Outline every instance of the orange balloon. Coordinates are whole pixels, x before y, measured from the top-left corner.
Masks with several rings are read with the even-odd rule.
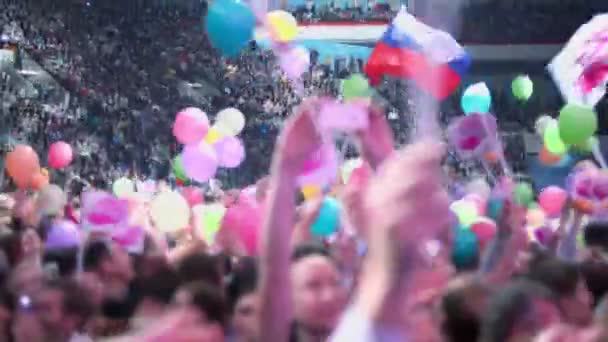
[[[485,153],[484,156],[483,156],[486,161],[493,164],[498,162],[500,157],[500,155],[499,153],[494,151],[492,151]]]
[[[554,154],[548,151],[545,146],[543,146],[538,156],[540,162],[544,164],[545,165],[551,165],[555,164],[561,160],[561,156],[556,154]]]
[[[14,150],[8,153],[5,161],[8,174],[19,188],[24,188],[30,185],[31,180],[34,175],[40,172],[40,168],[39,159],[35,151],[30,146],[24,145],[17,145]]]
[[[592,202],[590,200],[581,198],[577,198],[572,201],[572,206],[577,210],[583,213],[587,214],[591,214],[594,210],[594,206]]]
[[[39,172],[31,177],[30,187],[34,190],[39,190],[41,189],[45,186],[49,184],[49,177],[48,172],[44,173],[43,169]]]

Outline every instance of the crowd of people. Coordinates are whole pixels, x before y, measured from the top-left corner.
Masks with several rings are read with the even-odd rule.
[[[183,12],[151,9],[135,13],[89,3],[54,3],[31,0],[4,0],[0,22],[3,38],[18,42],[24,58],[33,59],[69,95],[64,102],[50,107],[51,93],[36,83],[26,95],[15,79],[37,82],[2,69],[4,153],[17,143],[31,145],[43,157],[53,141],[69,141],[76,155],[70,168],[52,173],[51,183],[62,185],[80,178],[80,190],[50,184],[35,192],[5,187],[0,197],[0,341],[33,342],[142,341],[209,341],[318,342],[425,341],[480,342],[563,341],[596,342],[607,340],[608,224],[595,212],[565,197],[557,213],[522,201],[508,172],[482,176],[479,169],[473,182],[454,172],[440,136],[411,137],[415,117],[427,108],[417,102],[417,91],[407,81],[388,79],[379,85],[365,111],[369,127],[349,137],[351,147],[342,151],[345,157],[360,156],[362,165],[324,190],[332,197],[300,191],[299,174],[324,142],[313,121],[321,106],[317,95],[340,96],[341,77],[357,70],[336,70],[315,60],[303,78],[303,91],[295,91],[278,67],[273,54],[252,43],[238,58],[220,58],[206,40],[200,19]],[[225,187],[202,194],[202,187],[183,189],[171,183],[171,161],[179,149],[170,132],[175,112],[192,105],[201,108],[212,118],[222,108],[235,107],[245,113],[247,123],[242,135],[248,159],[236,171],[217,175]],[[540,70],[535,79],[535,97],[524,105],[511,97],[509,84],[489,83],[492,88],[493,110],[502,129],[528,130],[538,114],[554,112],[561,98]],[[463,21],[463,33],[497,41],[521,39],[517,14],[552,16],[553,8],[536,3],[533,11],[518,3],[508,7],[513,15],[482,16]],[[149,200],[174,190],[190,201],[199,193],[185,225],[172,230],[162,228],[178,213],[164,211]],[[154,180],[154,190],[123,197],[93,192],[109,189],[112,181],[120,177]],[[556,39],[570,29],[564,17],[576,22],[589,15],[575,10],[539,23],[538,38],[555,33]],[[465,223],[451,204],[465,196],[482,220]],[[460,112],[458,98],[451,98],[441,106],[440,127]],[[212,207],[225,210],[212,231],[209,220],[199,217]],[[329,10],[335,15],[365,21],[364,11]],[[308,21],[321,20],[309,5],[297,15]],[[373,5],[372,15],[390,17],[390,7]],[[577,172],[596,172],[592,161],[577,165]],[[484,28],[484,19],[513,30]],[[517,162],[507,145],[507,162],[516,166]],[[118,228],[143,234],[115,235]]]

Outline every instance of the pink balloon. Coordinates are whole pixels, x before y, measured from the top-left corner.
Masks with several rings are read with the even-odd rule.
[[[241,140],[232,136],[228,136],[223,138],[216,142],[213,146],[216,152],[218,158],[218,162],[220,166],[228,168],[234,168],[240,165],[245,158],[245,149]]]
[[[215,151],[212,147],[205,143],[200,143],[196,144],[186,145],[182,151],[181,158],[184,169],[189,177],[200,182],[205,182],[215,175],[218,165],[218,159]]]
[[[549,186],[541,191],[538,202],[539,202],[539,205],[548,216],[553,217],[559,216],[560,213],[566,201],[567,197],[566,191],[556,186]]]
[[[178,113],[175,120],[173,128],[173,134],[180,143],[185,144],[191,144],[199,142],[206,136],[209,128],[209,121],[207,115],[199,109],[190,107],[192,108],[187,108]]]
[[[249,254],[254,256],[257,252],[257,248],[258,236],[261,224],[262,217],[261,213],[262,213],[261,207],[250,201],[239,201],[238,203],[228,208],[222,220],[221,230],[226,230],[238,237]]]
[[[476,221],[471,224],[471,230],[477,237],[481,248],[488,244],[487,243],[493,239],[496,234],[497,227],[494,221],[488,218],[483,217],[476,220]]]
[[[204,195],[202,190],[195,187],[185,187],[181,192],[182,196],[185,198],[189,205],[191,207],[204,202]]]
[[[486,214],[487,204],[486,200],[484,198],[477,194],[468,194],[462,199],[472,202],[476,204],[478,210],[478,214],[482,216]]]
[[[67,142],[59,141],[52,144],[49,149],[48,154],[48,163],[51,168],[60,169],[66,167],[71,163],[73,156],[73,152],[71,147]]]

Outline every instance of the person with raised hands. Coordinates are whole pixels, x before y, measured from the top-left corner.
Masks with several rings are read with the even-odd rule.
[[[421,141],[396,152],[385,160],[367,186],[364,193],[364,210],[367,217],[366,222],[374,228],[369,230],[369,249],[359,281],[359,287],[353,302],[332,337],[331,341],[406,341],[413,332],[407,330],[408,322],[407,318],[408,302],[412,300],[410,292],[419,274],[429,266],[429,256],[424,249],[425,244],[440,235],[449,225],[449,203],[448,196],[441,182],[440,164],[444,153],[443,146],[433,141]]]

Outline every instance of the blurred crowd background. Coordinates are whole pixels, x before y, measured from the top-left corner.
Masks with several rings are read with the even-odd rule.
[[[248,184],[261,177],[268,168],[273,142],[284,118],[300,100],[280,71],[272,54],[253,43],[247,51],[234,60],[227,60],[215,53],[206,39],[203,25],[206,3],[195,1],[81,1],[1,0],[3,10],[0,17],[3,44],[17,44],[19,48],[15,63],[2,62],[2,112],[3,122],[0,139],[4,150],[18,142],[25,142],[43,151],[55,140],[70,141],[78,154],[72,166],[66,170],[64,177],[80,177],[94,185],[104,187],[121,175],[158,179],[170,177],[170,160],[179,151],[169,132],[174,115],[179,109],[189,106],[200,107],[212,117],[223,108],[234,106],[246,114],[247,122],[243,135],[248,157],[238,171],[223,171],[217,174],[219,179],[234,186]],[[487,44],[562,43],[594,13],[608,11],[608,2],[601,0],[562,0],[557,7],[554,1],[524,1],[503,0],[458,2],[461,21],[454,35],[463,43]],[[561,98],[541,63],[534,64],[501,62],[500,65],[474,64],[470,80],[481,79],[490,85],[493,98],[493,108],[505,133],[516,144],[522,144],[521,132],[531,129],[538,114],[555,112],[561,105]],[[399,4],[371,1],[364,3],[307,2],[289,7],[303,23],[330,21],[389,21]],[[377,98],[388,108],[387,113],[400,142],[407,141],[416,105],[408,100],[412,87],[404,81],[387,79],[377,89]],[[304,75],[305,93],[339,95],[342,79],[362,68],[353,61],[341,65],[339,70],[316,59],[313,50],[310,70]],[[528,73],[535,82],[534,97],[524,106],[511,97],[510,80],[521,72]],[[419,18],[441,27],[432,14],[444,7],[454,8],[454,2],[438,2],[412,3]],[[441,118],[444,123],[459,112],[459,97],[455,96],[441,105]],[[523,167],[524,152],[507,144],[508,153],[516,169]],[[600,102],[598,109],[601,120],[607,104]],[[600,130],[608,126],[600,122]],[[34,74],[23,70],[38,70]]]

